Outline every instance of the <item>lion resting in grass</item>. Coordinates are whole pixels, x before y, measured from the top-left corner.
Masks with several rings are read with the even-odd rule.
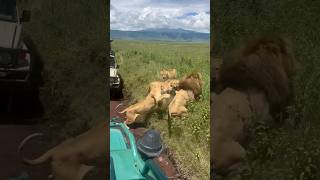
[[[126,119],[125,124],[131,124],[136,122],[138,117],[143,117],[151,113],[157,109],[162,110],[167,109],[172,100],[179,102],[177,98],[182,101],[184,101],[184,97],[182,95],[184,91],[191,95],[195,97],[199,97],[202,91],[203,82],[200,73],[192,73],[179,80],[173,79],[169,79],[165,81],[154,81],[149,84],[148,94],[145,99],[137,103],[132,105],[120,112],[121,114],[126,113]],[[180,104],[179,109],[173,108],[173,104],[171,106],[171,110],[176,114],[178,113],[179,115],[183,114],[187,110],[181,110],[180,106],[185,106],[186,102],[181,105]],[[177,97],[174,92],[179,92],[176,90],[180,90]],[[191,99],[188,96],[187,99]],[[177,106],[176,103],[174,106]],[[176,98],[176,100],[173,99]]]
[[[23,162],[30,165],[35,165],[43,163],[51,159],[51,163],[52,175],[54,180],[82,180],[85,174],[93,168],[89,163],[100,158],[106,159],[107,155],[108,146],[107,127],[108,126],[107,122],[102,122],[88,131],[74,138],[67,139],[63,142],[55,147],[49,150],[38,158],[30,160],[30,159],[23,158]],[[32,138],[36,136],[40,136],[40,133],[35,133],[25,138],[20,144],[18,150],[19,154],[22,151],[24,144]]]
[[[219,77],[219,81],[222,90],[216,94],[212,91],[212,104],[211,106],[212,128],[211,127],[212,137],[211,160],[215,173],[222,175],[227,179],[240,176],[245,173],[248,169],[246,157],[246,151],[243,145],[246,143],[246,129],[252,125],[253,120],[276,120],[279,114],[284,112],[288,103],[289,91],[289,79],[295,71],[297,66],[297,62],[294,57],[288,41],[282,37],[272,35],[267,36],[258,36],[254,37],[242,46],[231,54],[230,63],[222,65]]]
[[[126,119],[125,123],[127,124],[131,124],[135,122],[136,121],[138,117],[143,117],[149,114],[159,107],[166,106],[163,104],[168,104],[163,102],[169,100],[172,96],[171,92],[175,90],[178,86],[179,84],[179,80],[170,79],[163,82],[157,81],[151,82],[149,86],[148,95],[142,100],[132,105],[120,112],[119,113],[121,114],[126,113]],[[144,118],[139,118],[142,119]]]
[[[180,117],[186,114],[188,111],[186,107],[187,102],[194,99],[194,96],[192,91],[188,91],[181,89],[178,91],[176,91],[176,94],[173,99],[170,103],[168,107],[169,118],[175,116],[180,116]]]
[[[171,79],[170,80],[162,81],[156,81],[152,82],[149,84],[148,95],[154,97],[157,104],[164,98],[167,98],[167,95],[165,94],[170,94],[171,91],[173,91],[178,88],[179,84],[179,80]]]
[[[149,95],[146,98],[132,105],[120,112],[118,113],[122,114],[124,113],[126,114],[126,118],[125,123],[127,124],[131,124],[135,122],[139,116],[143,116],[148,114],[154,111],[157,105],[156,99],[153,96]]]

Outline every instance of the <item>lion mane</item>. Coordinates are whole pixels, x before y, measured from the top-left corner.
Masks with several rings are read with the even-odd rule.
[[[272,116],[278,115],[279,113],[284,111],[288,101],[289,93],[289,80],[296,70],[298,63],[294,57],[291,47],[291,43],[285,38],[281,36],[273,34],[267,35],[255,35],[246,43],[241,47],[232,52],[230,57],[226,57],[227,61],[223,63],[219,75],[220,92],[227,87],[237,89],[244,92],[253,89],[259,90],[265,93],[270,104],[270,112]]]
[[[198,72],[194,72],[182,78],[179,82],[179,88],[182,89],[187,90],[191,90],[193,93],[196,99],[200,99],[199,98],[202,92],[202,87],[204,83],[202,79],[202,77],[200,73]]]
[[[299,65],[294,57],[290,42],[282,36],[271,34],[262,34],[253,36],[241,46],[230,53],[229,56],[223,57],[223,62],[216,80],[211,77],[211,82],[217,81],[216,89],[211,89],[211,116],[213,119],[211,125],[211,135],[212,139],[211,144],[211,173],[217,173],[227,177],[233,176],[238,174],[247,173],[246,171],[250,171],[250,165],[248,164],[245,146],[247,145],[248,141],[247,131],[253,123],[256,117],[259,120],[267,121],[273,119],[277,121],[282,120],[277,116],[285,112],[290,93],[290,80]]]

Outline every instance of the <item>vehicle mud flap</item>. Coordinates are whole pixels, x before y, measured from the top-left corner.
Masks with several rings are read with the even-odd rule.
[[[7,112],[9,113],[13,113],[14,105],[14,98],[12,93],[10,92],[8,99],[7,108]]]

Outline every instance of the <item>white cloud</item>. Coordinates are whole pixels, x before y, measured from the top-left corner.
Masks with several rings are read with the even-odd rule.
[[[180,28],[202,32],[210,32],[210,14],[205,12],[209,12],[209,0],[159,0],[111,0],[110,17],[110,21],[111,29],[126,30],[139,30],[151,28]]]

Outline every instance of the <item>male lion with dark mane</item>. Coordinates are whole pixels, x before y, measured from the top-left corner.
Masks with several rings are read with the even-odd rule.
[[[289,96],[289,80],[296,70],[297,62],[293,55],[290,44],[285,38],[275,35],[261,35],[255,36],[239,48],[232,52],[228,62],[223,62],[219,76],[219,92],[216,94],[212,92],[212,105],[211,116],[213,121],[212,126],[212,137],[211,160],[215,173],[222,175],[227,179],[239,177],[249,169],[247,165],[246,152],[244,148],[244,144],[247,139],[246,135],[246,131],[252,124],[254,120],[276,120],[281,112],[285,112]]]
[[[194,72],[190,74],[185,76],[180,80],[179,84],[179,88],[185,90],[191,90],[193,93],[195,98],[198,99],[199,99],[201,94],[202,94],[202,88],[204,84],[203,80],[202,79],[202,75],[198,72]]]

